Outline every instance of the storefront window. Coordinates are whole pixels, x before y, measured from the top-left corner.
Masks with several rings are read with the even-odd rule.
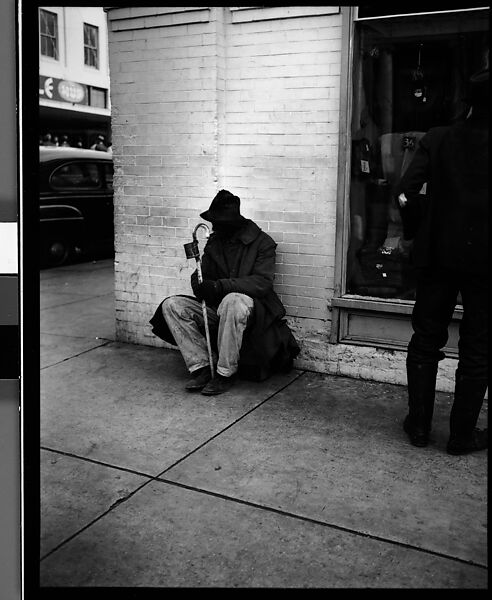
[[[102,108],[106,108],[106,95],[107,93],[105,89],[93,87],[91,85],[90,90],[90,105],[94,107]]]
[[[99,170],[96,163],[78,163],[74,162],[60,167],[51,175],[50,182],[51,186],[56,189],[85,188],[99,188],[101,184]]]
[[[399,179],[411,161],[420,139],[431,127],[450,124],[468,115],[468,80],[471,74],[483,67],[488,53],[488,10],[370,20],[356,22],[353,75],[352,130],[350,201],[350,231],[347,266],[346,293],[365,296],[413,300],[415,295],[415,274],[411,265],[412,240],[403,239],[402,222],[395,191]],[[431,200],[424,185],[421,191],[423,204]]]

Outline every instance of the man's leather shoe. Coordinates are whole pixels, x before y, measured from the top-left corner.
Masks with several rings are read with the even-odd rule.
[[[407,415],[403,423],[403,427],[404,431],[408,434],[411,444],[417,447],[424,447],[428,445],[429,441],[429,432],[423,429],[416,427],[412,425],[410,416]]]
[[[210,367],[206,366],[196,370],[191,375],[191,377],[185,385],[185,389],[189,391],[199,391],[203,389],[211,379],[211,374]]]
[[[452,455],[461,455],[483,450],[488,449],[488,429],[481,429],[475,428],[473,431],[471,436],[467,439],[461,439],[458,437],[450,437],[447,446],[447,452]]]
[[[216,395],[221,394],[229,390],[232,385],[233,385],[235,377],[233,376],[229,377],[225,377],[217,373],[214,378],[210,380],[202,390],[202,395]]]

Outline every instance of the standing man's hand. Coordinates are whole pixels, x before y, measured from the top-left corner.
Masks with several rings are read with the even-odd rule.
[[[408,201],[408,200],[403,192],[398,197],[398,201],[401,208],[403,208],[407,205]]]

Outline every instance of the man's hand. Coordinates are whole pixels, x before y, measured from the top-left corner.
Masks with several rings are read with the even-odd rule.
[[[404,208],[406,205],[408,201],[404,193],[401,193],[398,197],[398,201],[401,208]]]
[[[198,272],[195,270],[191,276],[191,286],[194,294],[199,301],[205,300],[208,304],[215,304],[219,301],[221,289],[219,282],[211,280],[205,280],[200,284],[198,280]]]
[[[199,286],[199,293],[206,302],[210,304],[216,304],[219,299],[219,286],[218,282],[211,280],[204,280]]]

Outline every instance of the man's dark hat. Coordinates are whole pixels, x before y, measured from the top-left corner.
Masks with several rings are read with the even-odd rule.
[[[234,195],[230,192],[226,190],[220,190],[214,198],[208,210],[200,214],[202,218],[213,223],[236,223],[244,220],[244,217],[240,213],[240,198]]]

